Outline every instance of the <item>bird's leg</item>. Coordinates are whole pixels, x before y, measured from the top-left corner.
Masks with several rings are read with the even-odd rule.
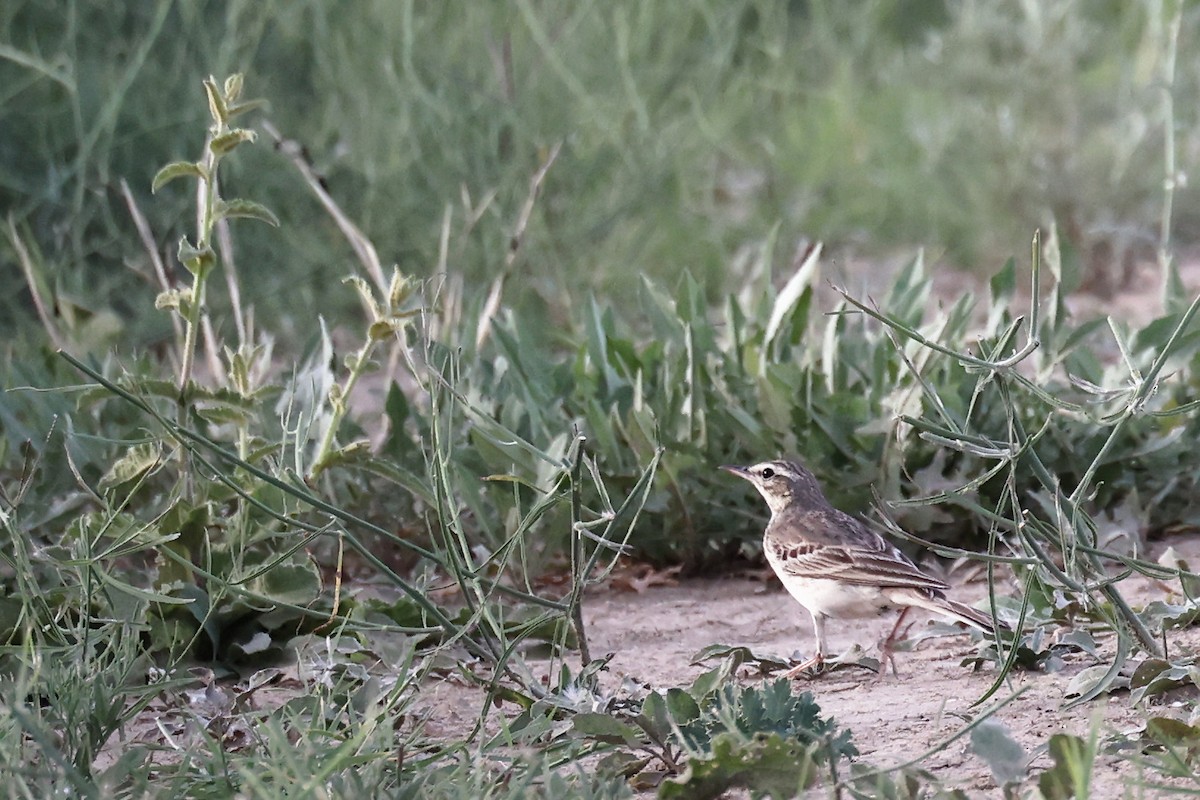
[[[783,678],[792,679],[809,670],[814,668],[819,671],[825,663],[824,652],[825,654],[824,616],[810,611],[813,623],[816,639],[817,651],[815,655],[783,674]]]
[[[899,675],[893,652],[893,646],[901,630],[901,626],[911,607],[905,605],[901,611],[894,626],[886,639],[880,643],[881,659],[879,676],[885,675],[887,664],[890,664],[894,674]],[[907,632],[907,626],[903,631]]]

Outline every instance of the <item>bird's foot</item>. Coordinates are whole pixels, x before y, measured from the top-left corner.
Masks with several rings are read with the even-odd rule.
[[[825,663],[824,657],[819,651],[816,655],[802,662],[784,673],[782,677],[786,679],[794,679],[806,672],[812,670],[818,673],[823,670]]]
[[[893,631],[893,635],[879,642],[880,662],[879,676],[882,677],[887,671],[889,664],[894,675],[899,675],[895,654],[896,650],[895,645],[905,641],[908,631],[912,627],[912,622],[897,635]]]
[[[880,655],[879,668],[876,674],[876,680],[881,680],[887,673],[889,664],[893,675],[898,676],[899,674],[896,660],[892,649],[889,643],[885,642],[880,645]]]
[[[877,676],[881,678],[886,674],[888,665],[890,665],[894,675],[899,675],[898,669],[894,655],[894,645],[905,640],[911,627],[916,623],[910,622],[906,625],[902,625],[910,609],[904,608],[900,614],[894,626],[886,638],[879,643],[880,657],[880,668]]]

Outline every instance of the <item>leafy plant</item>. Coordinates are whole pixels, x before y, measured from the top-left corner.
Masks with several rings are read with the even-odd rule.
[[[665,781],[658,795],[664,798],[694,797],[711,798],[721,796],[732,786],[745,786],[754,795],[783,799],[818,780],[823,771],[836,783],[839,760],[857,756],[849,731],[839,730],[831,720],[823,719],[811,693],[793,694],[788,680],[777,680],[758,688],[725,684],[702,706],[685,694],[650,695],[642,713],[658,724],[667,722],[689,756],[683,774]]]
[[[215,242],[217,227],[223,220],[241,217],[259,220],[278,227],[278,218],[264,206],[252,200],[223,198],[220,192],[218,171],[222,160],[241,145],[255,140],[256,134],[250,130],[231,126],[230,122],[237,117],[262,106],[262,101],[245,101],[241,100],[243,77],[236,73],[219,86],[211,76],[203,83],[213,123],[205,143],[203,156],[196,162],[177,161],[164,166],[154,177],[151,191],[156,191],[173,180],[186,177],[193,178],[198,182],[197,236],[194,244],[185,237],[180,240],[177,258],[192,276],[192,287],[183,290],[167,289],[156,298],[155,307],[174,311],[182,317],[184,325],[179,383],[180,423],[185,420],[190,403],[187,393],[191,386],[193,369],[200,331],[200,319],[205,310],[207,284],[217,265]],[[248,371],[244,369],[235,375],[236,386],[244,392],[248,389]]]
[[[987,719],[972,729],[970,735],[971,749],[986,762],[995,781],[1007,797],[1015,796],[1013,788],[1026,778],[1029,756],[1021,746],[1014,740],[1006,727],[996,719]]]
[[[789,797],[827,775],[834,784],[838,779],[838,761],[858,756],[849,731],[839,729],[833,721],[823,717],[810,692],[793,696],[789,680],[777,680],[752,688],[731,683],[729,663],[700,675],[690,686],[650,692],[628,704],[615,703],[613,698],[596,710],[584,710],[572,716],[572,731],[585,739],[607,745],[611,751],[602,762],[606,769],[630,776],[637,785],[658,786],[659,797],[719,797],[732,787],[747,787],[754,796]]]
[[[1059,733],[1049,739],[1048,750],[1054,762],[1053,767],[1042,772],[1038,777],[1038,788],[1047,800],[1064,800],[1089,797],[1093,764],[1097,754],[1097,744],[1095,735],[1088,741],[1071,734]]]
[[[322,685],[342,687],[327,697],[298,699],[264,716],[247,703],[255,687],[237,688],[230,702],[205,713],[198,746],[216,760],[243,746],[267,755],[325,729],[341,741],[335,751],[322,753],[332,774],[345,775],[353,750],[366,745],[375,754],[357,764],[385,762],[390,752],[383,720],[410,707],[416,686],[435,669],[437,653],[453,653],[463,677],[487,689],[488,700],[569,707],[562,698],[594,687],[605,660],[591,659],[581,614],[584,592],[625,548],[660,456],[656,452],[616,504],[580,436],[558,436],[548,451],[487,416],[464,388],[455,354],[421,335],[419,359],[405,338],[424,322],[419,289],[394,270],[390,281],[366,264],[375,285],[353,279],[368,315],[365,343],[347,363],[345,380],[329,380],[318,363],[281,385],[274,380],[270,339],[245,325],[238,349],[222,348],[212,332],[200,335],[206,285],[230,253],[218,254],[212,238],[225,217],[267,215],[250,201],[225,201],[216,186],[217,164],[252,135],[225,123],[249,107],[240,101],[241,78],[204,83],[214,120],[202,160],[166,166],[156,183],[189,176],[201,183],[201,233],[179,249],[192,277],[191,288],[163,292],[159,306],[179,315],[179,380],[163,381],[148,360],[122,371],[114,361],[97,367],[65,352],[62,358],[95,382],[79,395],[83,415],[114,406],[132,411],[141,430],[101,474],[85,476],[69,461],[84,498],[73,521],[62,530],[49,530],[44,518],[26,522],[17,512],[34,482],[28,475],[5,501],[6,534],[18,549],[8,564],[23,587],[22,600],[1,604],[4,636],[25,644],[7,649],[11,669],[31,674],[29,684],[50,692],[55,684],[38,668],[48,629],[65,652],[97,646],[115,656],[84,684],[97,694],[89,699],[75,687],[49,699],[65,725],[83,738],[58,749],[46,732],[56,724],[28,716],[17,697],[9,721],[67,770],[64,776],[33,770],[28,785],[67,780],[82,791],[94,779],[124,783],[133,757],[98,776],[93,765],[112,734],[124,730],[169,677],[194,659],[244,669],[279,658],[305,635],[334,632],[362,663],[365,638],[399,640],[401,680],[382,698],[371,674],[345,662]],[[394,391],[389,407],[401,438],[411,436],[423,477],[369,453],[360,441],[346,442],[348,397],[383,344],[391,344],[418,380],[429,414],[409,416],[406,399]],[[496,548],[480,552],[477,539],[458,524],[460,502],[483,497],[475,465],[465,462],[456,446],[467,431],[515,458],[491,482],[505,487],[517,516]],[[409,508],[427,507],[430,546],[398,535],[324,498],[323,492],[362,491],[355,474],[401,486]],[[521,564],[531,532],[550,521],[567,526],[571,567],[566,596],[545,596],[532,586]],[[260,795],[306,766],[303,760],[284,758],[264,773],[248,761],[225,773],[225,786]],[[346,549],[376,570],[396,595],[391,601],[341,596]],[[432,751],[424,766],[448,767],[431,786],[449,787],[464,773],[474,784],[490,773],[469,762],[450,769],[461,753],[444,745],[429,745],[416,728],[400,746]],[[504,780],[518,785],[571,785],[599,796],[623,796],[622,786],[575,779],[548,765],[512,770]],[[362,540],[367,534],[417,556],[423,568],[414,578],[395,569]],[[559,682],[543,683],[520,653],[529,641],[549,641]],[[447,577],[457,589],[459,607],[449,610],[432,599],[428,584]],[[365,771],[378,786],[424,786],[403,769],[397,774]],[[140,658],[161,662],[151,687],[143,686]],[[125,692],[140,698],[102,711],[102,699]],[[566,667],[567,647],[580,650],[582,668],[577,675]],[[209,676],[204,691],[210,700],[230,693]],[[169,726],[172,747],[192,735],[190,728]],[[171,776],[176,786],[194,787],[185,767]],[[50,543],[35,550],[23,544],[32,536]],[[32,454],[26,472],[36,474],[41,454]],[[336,560],[322,563],[315,554],[323,546]],[[208,374],[193,368],[203,357]]]

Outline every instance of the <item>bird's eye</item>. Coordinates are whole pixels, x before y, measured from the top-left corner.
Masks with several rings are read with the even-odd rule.
[[[770,479],[774,477],[776,473],[771,467],[767,467],[762,470],[761,475],[762,479]]]

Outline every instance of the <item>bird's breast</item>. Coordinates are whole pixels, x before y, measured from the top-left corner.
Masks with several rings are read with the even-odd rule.
[[[794,599],[812,613],[835,618],[847,618],[871,616],[894,606],[877,586],[849,584],[829,579],[800,577],[776,571],[785,588]]]

